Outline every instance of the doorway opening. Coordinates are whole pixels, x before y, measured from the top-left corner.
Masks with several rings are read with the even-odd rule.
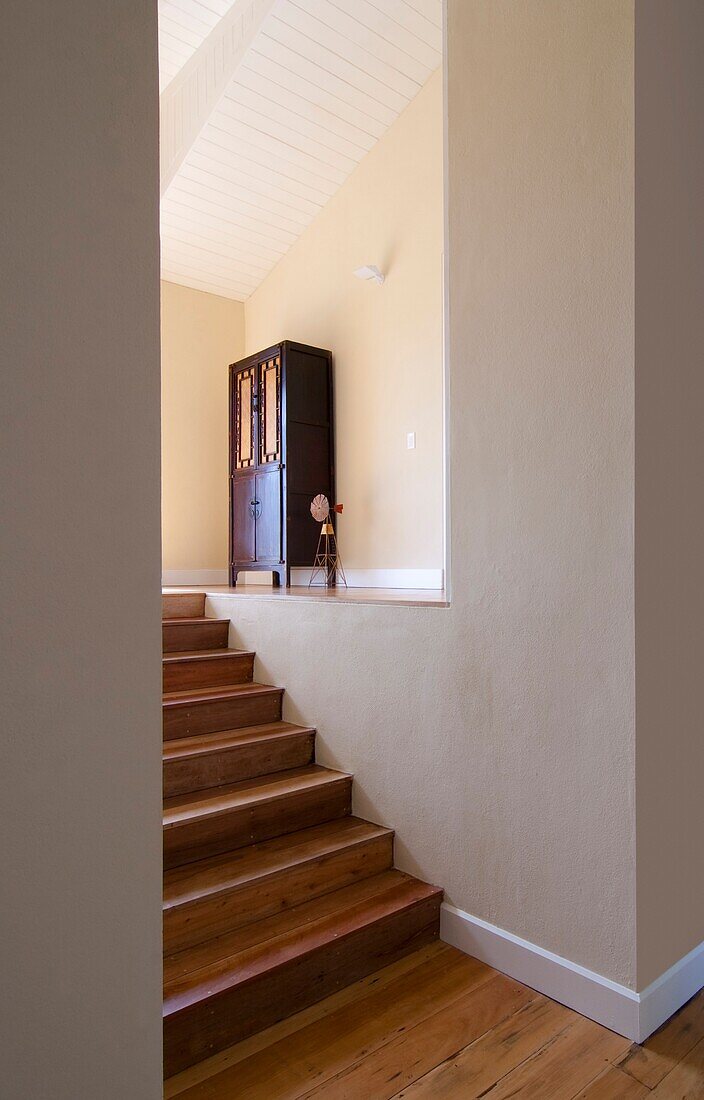
[[[307,508],[314,495],[333,495],[335,531],[348,586],[319,596],[445,603],[448,588],[445,381],[443,0],[360,0],[353,7],[331,0],[160,0],[163,463],[163,580],[166,585],[230,588],[234,580],[248,594],[272,595],[271,574],[283,580],[286,598],[307,596],[319,529]],[[269,474],[276,463],[281,475],[266,481],[266,497],[247,492],[258,476],[236,459],[239,407],[228,388],[228,366],[251,362],[255,407],[244,418],[243,435],[253,444],[262,422],[258,374],[285,343],[331,354],[329,454],[312,458],[322,446],[314,383],[306,397],[290,396],[285,373],[278,377],[278,437],[265,465]],[[287,430],[293,401],[301,431]]]

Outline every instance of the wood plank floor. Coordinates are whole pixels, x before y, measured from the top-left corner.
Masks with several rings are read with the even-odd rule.
[[[302,1012],[166,1081],[165,1100],[297,1100],[304,1097],[319,1100],[451,1100],[530,1098],[537,1100],[704,1100],[704,990],[640,1047],[444,944],[438,942],[379,971]]]

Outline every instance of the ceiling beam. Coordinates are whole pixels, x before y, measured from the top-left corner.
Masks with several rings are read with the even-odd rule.
[[[235,0],[231,7],[160,95],[160,158],[161,196],[165,193],[202,130],[223,96],[247,50],[254,40],[265,19],[280,0]]]

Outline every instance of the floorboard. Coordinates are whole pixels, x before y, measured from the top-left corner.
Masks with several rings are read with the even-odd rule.
[[[704,990],[640,1047],[446,945],[436,943],[360,981],[304,1011],[165,1082],[165,1100],[470,1100],[508,1100],[520,1097],[529,1100],[704,1100]]]
[[[653,1100],[704,1100],[704,1040],[701,1040],[671,1071],[656,1087],[650,1094]]]
[[[650,1090],[615,1066],[610,1066],[605,1070],[580,1093],[575,1100],[639,1100],[650,1095]]]

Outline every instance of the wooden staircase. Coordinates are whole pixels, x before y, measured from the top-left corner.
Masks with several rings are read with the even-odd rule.
[[[167,1077],[266,1027],[437,938],[442,891],[393,869],[393,831],[351,816],[352,776],[314,764],[315,730],[282,721],[282,689],[253,682],[254,654],[228,649],[229,621],[205,618],[205,595],[186,594],[163,595],[164,701],[164,1046]]]

